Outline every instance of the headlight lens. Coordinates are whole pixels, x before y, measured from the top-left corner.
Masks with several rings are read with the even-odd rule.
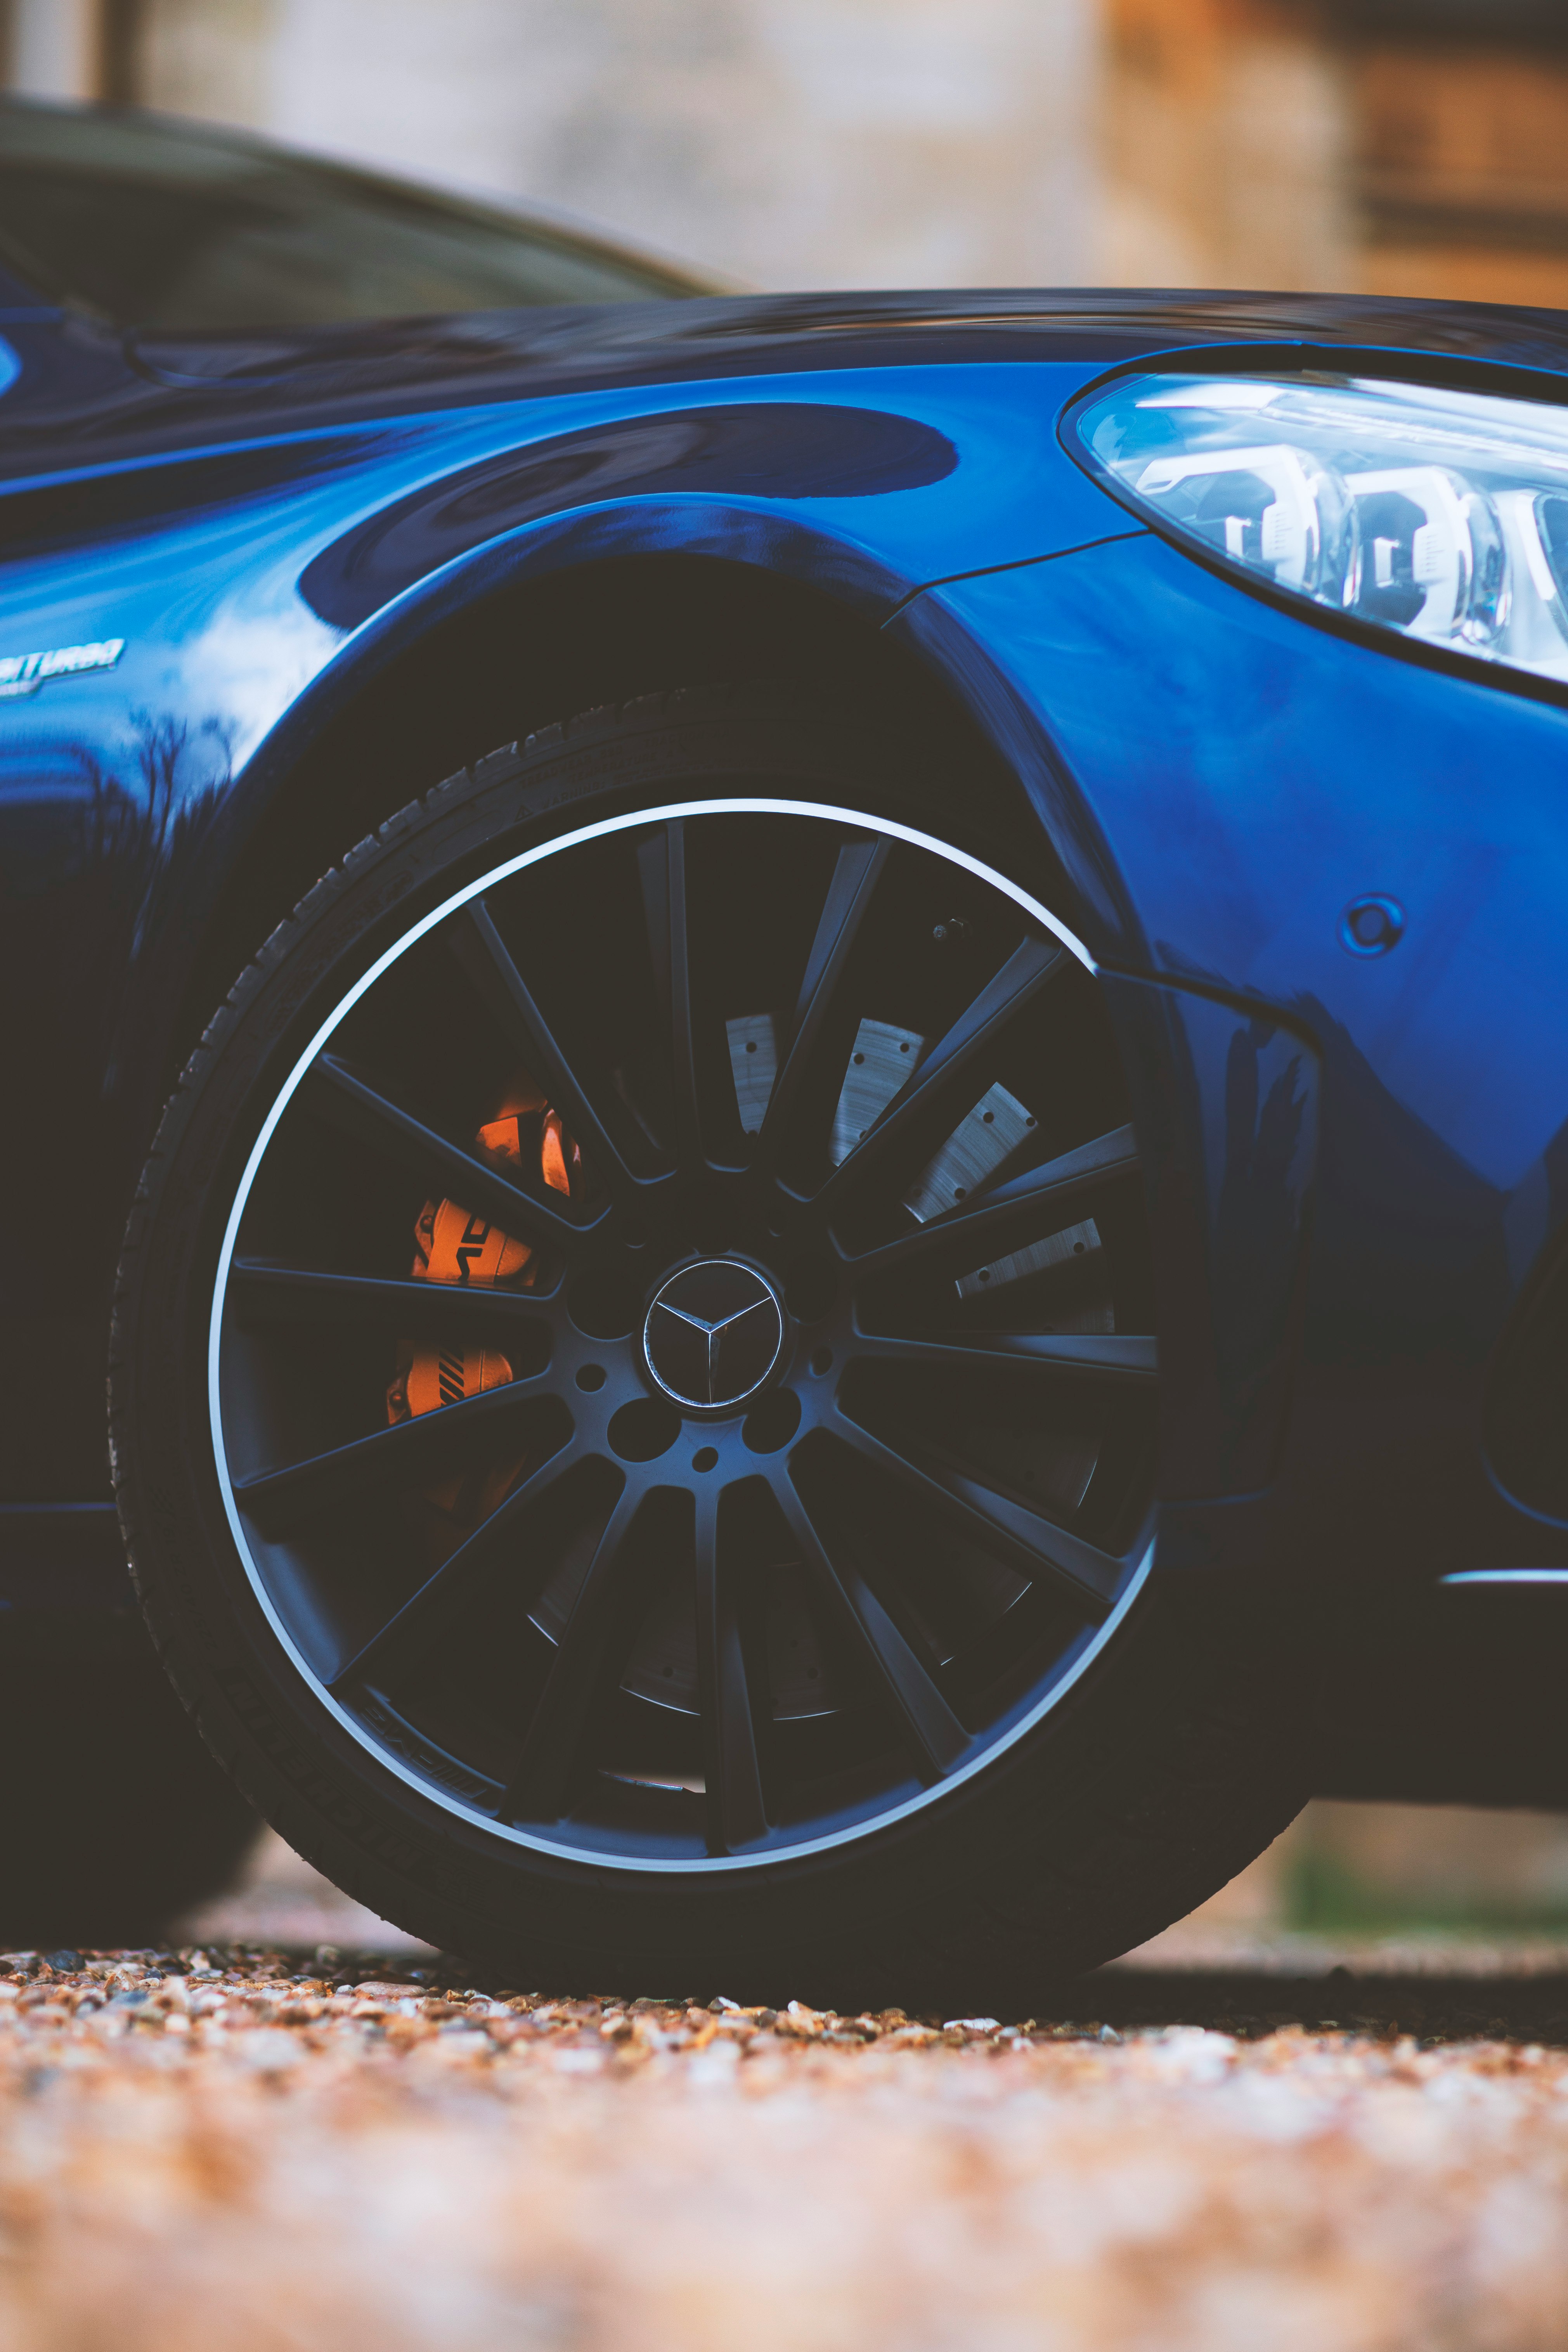
[[[1121,383],[1080,411],[1077,425],[1092,463],[1165,525],[1248,575],[1405,636],[1568,681],[1568,407],[1363,379],[1304,373],[1267,376],[1151,375]]]

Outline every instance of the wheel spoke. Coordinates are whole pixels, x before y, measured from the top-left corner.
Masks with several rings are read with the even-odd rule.
[[[236,1498],[268,1536],[285,1536],[302,1528],[329,1511],[375,1490],[407,1486],[437,1473],[453,1456],[489,1426],[501,1426],[539,1398],[548,1376],[541,1373],[506,1382],[273,1471],[235,1483]]]
[[[892,1707],[916,1753],[923,1779],[941,1780],[952,1769],[970,1744],[969,1736],[927,1669],[852,1562],[837,1563],[829,1555],[788,1470],[772,1483],[809,1577],[836,1621]]]
[[[523,1479],[372,1637],[338,1669],[330,1685],[336,1693],[352,1684],[363,1684],[374,1673],[384,1677],[421,1638],[427,1643],[477,1581],[534,1522],[547,1497],[589,1457],[571,1440]]]
[[[680,1165],[689,1166],[701,1160],[702,1148],[692,1010],[685,822],[676,818],[642,844],[639,852],[639,869],[655,984],[665,1019],[676,1127],[676,1157]]]
[[[374,1325],[412,1338],[468,1337],[501,1347],[522,1334],[544,1335],[549,1328],[540,1292],[518,1293],[466,1285],[361,1276],[241,1258],[232,1265],[228,1286],[242,1322],[248,1327],[263,1324]]]
[[[956,1091],[965,1084],[975,1061],[993,1044],[1006,1024],[1067,965],[1067,952],[1054,939],[1026,938],[945,1034],[934,1045],[879,1120],[852,1150],[815,1197],[814,1206],[830,1220],[919,1137],[930,1143],[933,1123],[953,1119]]]
[[[973,1204],[953,1210],[888,1244],[858,1255],[839,1254],[858,1286],[921,1265],[984,1261],[1020,1226],[1038,1228],[1051,1219],[1068,1215],[1080,1196],[1136,1172],[1140,1161],[1132,1129],[1125,1126],[1034,1168],[978,1196]]]
[[[861,839],[847,842],[840,850],[807,958],[795,1014],[789,1045],[771,1094],[756,1148],[755,1165],[770,1171],[775,1164],[796,1111],[828,1013],[891,849],[886,839]]]
[[[628,1539],[644,1497],[641,1488],[626,1483],[621,1490],[606,1521],[571,1612],[515,1769],[498,1810],[502,1820],[557,1818],[567,1801],[593,1703],[612,1659],[614,1631],[623,1622],[627,1580],[625,1570]]]
[[[929,1517],[1033,1580],[1045,1573],[1069,1588],[1085,1613],[1098,1620],[1108,1614],[1125,1569],[1122,1561],[973,1479],[946,1469],[939,1475],[839,1412],[832,1428],[833,1437],[904,1492]]]
[[[561,1044],[499,934],[484,899],[472,902],[452,927],[452,948],[460,965],[509,1033],[516,1054],[563,1120],[605,1191],[623,1207],[652,1188],[669,1171],[646,1180],[634,1173],[600,1118],[587,1085]]]
[[[344,1132],[384,1151],[473,1212],[484,1213],[518,1239],[549,1247],[570,1257],[603,1223],[606,1211],[581,1222],[569,1217],[550,1202],[517,1186],[493,1168],[452,1143],[367,1084],[331,1055],[321,1055],[308,1075],[306,1099],[310,1108]]]
[[[846,1352],[862,1358],[963,1374],[1001,1369],[1056,1377],[1073,1376],[1146,1387],[1157,1379],[1157,1342],[1152,1336],[1128,1333],[1050,1334],[976,1332],[962,1340],[938,1340],[856,1332]]]
[[[946,1475],[952,1493],[973,1507],[984,1517],[1013,1536],[1033,1555],[1037,1570],[1043,1569],[1071,1591],[1078,1604],[1097,1622],[1110,1612],[1128,1563],[979,1482],[951,1469]]]
[[[724,1574],[718,1544],[718,1494],[710,1486],[696,1495],[696,1622],[710,1852],[726,1853],[763,1838],[768,1830],[757,1755],[755,1727],[732,1579]]]

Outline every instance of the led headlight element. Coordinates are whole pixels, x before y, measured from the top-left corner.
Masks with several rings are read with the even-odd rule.
[[[1077,426],[1092,464],[1165,526],[1251,576],[1411,637],[1568,682],[1568,407],[1369,380],[1304,374],[1267,377],[1151,375],[1120,383],[1080,412]]]

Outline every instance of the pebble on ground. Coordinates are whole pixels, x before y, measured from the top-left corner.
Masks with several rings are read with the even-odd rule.
[[[1404,2003],[1341,1974],[1280,1995],[1275,2014],[1162,2024],[1156,1995],[1126,1980],[1104,2015],[1010,2021],[752,2008],[729,1999],[572,1998],[468,1984],[444,1962],[405,1974],[324,1947],[309,1959],[232,1947],[172,1952],[0,1954],[0,2345],[13,2352],[1554,2352],[1568,2345],[1568,2051],[1413,1995]]]

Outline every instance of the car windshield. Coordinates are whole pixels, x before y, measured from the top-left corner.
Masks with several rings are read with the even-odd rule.
[[[15,270],[53,298],[85,308],[120,326],[180,331],[299,327],[537,305],[618,302],[713,291],[679,270],[532,219],[243,139],[151,116],[0,102],[0,247]]]

